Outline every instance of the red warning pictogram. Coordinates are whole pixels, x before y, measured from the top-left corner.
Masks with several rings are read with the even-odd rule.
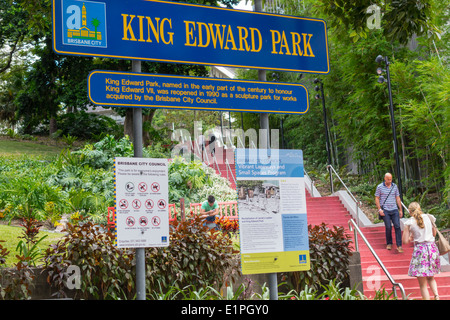
[[[158,201],[158,206],[160,209],[164,209],[166,207],[166,203],[165,200],[161,199],[159,200]]]
[[[135,222],[135,221],[134,217],[130,216],[126,218],[126,222],[127,226],[131,227],[134,226]]]
[[[151,199],[147,199],[145,202],[145,205],[147,209],[152,209],[154,206],[154,204],[152,200]]]
[[[151,188],[152,192],[158,192],[160,190],[160,186],[159,183],[155,182],[153,184],[152,182]]]
[[[138,184],[138,188],[140,192],[146,192],[147,190],[147,184],[145,182],[141,182]]]
[[[128,201],[124,199],[121,199],[118,204],[120,209],[127,209],[128,205]]]
[[[141,203],[140,200],[136,199],[135,198],[132,202],[132,205],[134,209],[139,209],[141,207]]]
[[[161,222],[160,218],[157,216],[155,216],[151,218],[151,222],[153,226],[159,226]]]
[[[139,224],[142,226],[147,226],[148,222],[148,218],[144,216],[143,216],[139,218]]]

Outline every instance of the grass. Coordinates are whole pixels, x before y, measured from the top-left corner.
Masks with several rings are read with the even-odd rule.
[[[36,142],[22,141],[18,140],[0,139],[0,156],[14,156],[27,155],[33,157],[51,158],[60,154],[64,147],[59,146],[55,146],[47,145]]]
[[[23,227],[16,226],[4,225],[0,224],[0,240],[6,240],[0,244],[10,252],[6,259],[6,265],[9,267],[13,266],[14,263],[19,262],[15,255],[19,253],[16,250],[17,245],[20,240],[19,238],[22,234]],[[50,244],[56,243],[57,241],[63,237],[62,233],[49,232],[45,231],[40,231],[37,237],[37,240],[45,235],[48,235],[43,241],[39,243],[38,247],[42,250],[43,254]]]
[[[51,159],[59,155],[66,146],[60,145],[54,145],[56,142],[50,139],[46,139],[42,138],[38,141],[31,142],[18,139],[11,139],[5,136],[0,136],[0,157],[8,157],[12,156],[16,157],[25,156],[32,158],[43,159]],[[6,265],[10,267],[19,260],[15,257],[17,253],[16,248],[22,234],[23,227],[18,226],[0,224],[0,240],[6,240],[0,244],[10,252],[6,259]],[[45,235],[47,236],[38,246],[42,251],[43,254],[50,244],[56,243],[64,234],[44,231],[40,231],[36,239],[39,239]]]

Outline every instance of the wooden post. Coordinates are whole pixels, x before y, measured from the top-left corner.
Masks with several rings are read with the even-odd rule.
[[[185,203],[184,198],[181,198],[180,201],[180,209],[181,217],[181,221],[185,221]]]

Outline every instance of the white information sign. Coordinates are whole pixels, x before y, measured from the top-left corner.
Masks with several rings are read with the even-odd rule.
[[[116,220],[116,247],[126,248],[164,247],[169,245],[169,224],[168,201],[168,159],[136,158],[115,157],[115,198]]]
[[[287,272],[310,270],[309,243],[305,194],[303,159],[302,150],[252,149],[236,149],[236,175],[238,196],[241,258],[242,274],[251,274]]]

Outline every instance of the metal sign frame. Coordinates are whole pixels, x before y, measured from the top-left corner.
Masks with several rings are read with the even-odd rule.
[[[301,84],[243,80],[210,78],[170,75],[94,70],[88,75],[88,96],[91,102],[97,105],[117,107],[168,108],[198,110],[244,112],[264,112],[286,114],[305,114],[309,108],[309,99],[308,92],[305,86]]]
[[[329,63],[326,22],[320,19],[291,16],[270,13],[246,11],[193,4],[152,0],[132,0],[118,1],[114,0],[92,1],[66,0],[53,0],[53,48],[57,54],[101,57],[143,61],[147,60],[165,62],[223,66],[325,74],[329,72]]]

